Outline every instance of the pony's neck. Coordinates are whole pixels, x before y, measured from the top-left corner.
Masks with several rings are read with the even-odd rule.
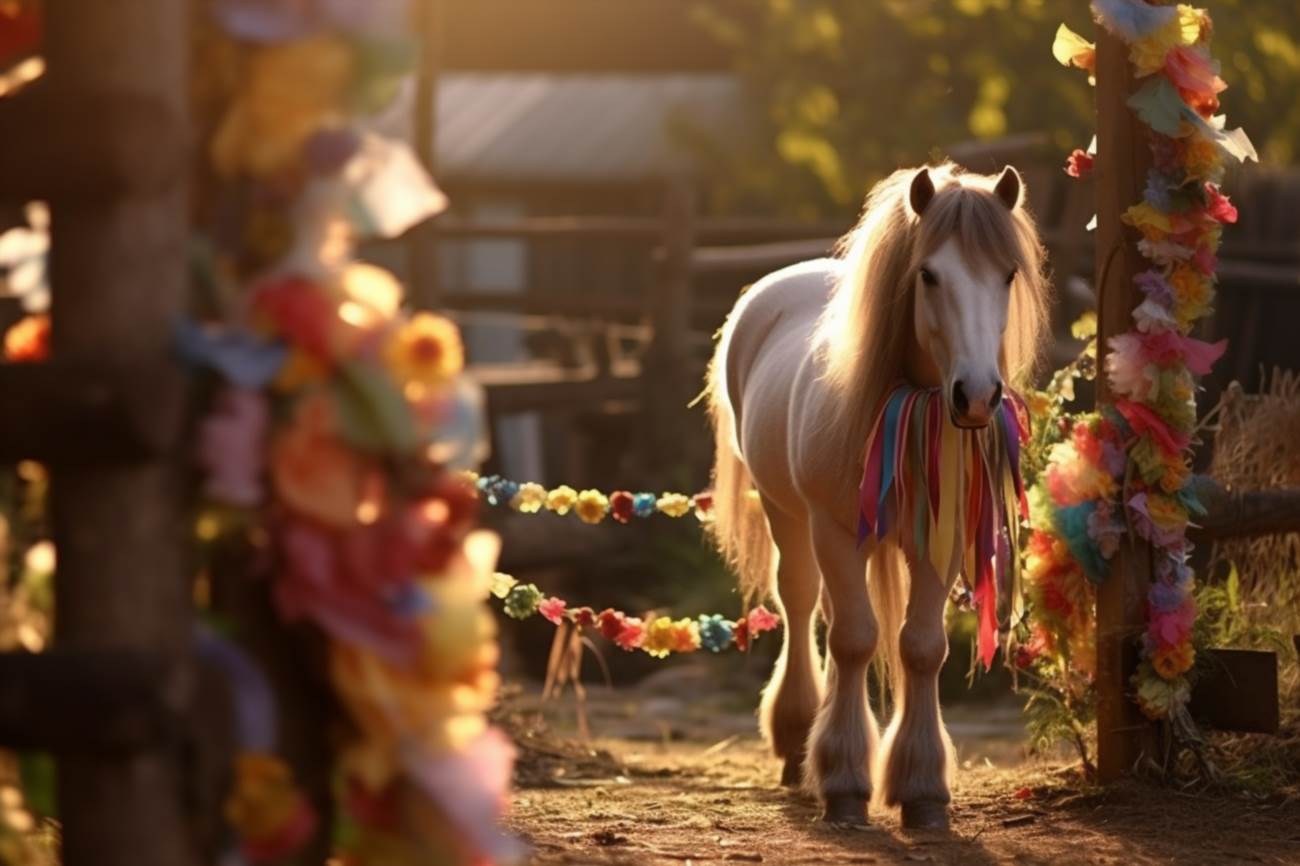
[[[920,343],[913,328],[908,328],[907,344],[903,362],[903,375],[907,382],[916,388],[937,388],[943,385],[942,373],[931,355]]]

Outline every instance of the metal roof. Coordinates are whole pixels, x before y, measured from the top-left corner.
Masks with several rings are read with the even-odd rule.
[[[504,181],[600,181],[644,179],[691,168],[691,152],[672,132],[680,124],[717,136],[745,127],[741,85],[731,74],[620,75],[557,75],[517,73],[445,73],[439,80],[436,129],[437,167],[439,178]]]

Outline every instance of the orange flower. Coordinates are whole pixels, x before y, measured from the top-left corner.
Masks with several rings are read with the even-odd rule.
[[[364,463],[334,436],[332,407],[324,396],[318,393],[307,396],[299,403],[293,425],[279,436],[273,447],[271,471],[278,497],[294,511],[332,526],[344,528],[357,524],[357,510],[363,499],[367,469]]]
[[[4,359],[11,362],[35,362],[47,360],[50,354],[50,317],[46,314],[38,314],[25,317],[10,328],[4,338]]]
[[[1156,671],[1163,679],[1171,680],[1186,672],[1192,667],[1195,656],[1194,648],[1190,642],[1184,642],[1176,645],[1165,646],[1155,652],[1152,658],[1152,664]]]
[[[455,325],[445,318],[427,313],[419,313],[399,329],[389,342],[385,354],[391,372],[402,381],[430,385],[443,384],[463,370],[464,352],[459,332]]]

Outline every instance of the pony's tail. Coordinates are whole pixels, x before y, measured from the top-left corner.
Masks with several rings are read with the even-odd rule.
[[[889,700],[895,703],[901,700],[903,672],[900,656],[899,637],[906,613],[910,577],[901,549],[893,542],[880,542],[875,545],[868,562],[867,571],[869,597],[877,620],[879,638],[875,657],[879,663],[881,691],[880,709],[882,713],[886,710],[885,690],[890,691]]]
[[[746,610],[756,600],[762,600],[771,593],[773,579],[774,543],[749,471],[738,454],[734,416],[721,377],[725,375],[725,348],[729,341],[721,340],[709,370],[708,403],[715,442],[715,460],[712,474],[713,488],[713,520],[708,524],[710,533],[718,549],[736,574]]]

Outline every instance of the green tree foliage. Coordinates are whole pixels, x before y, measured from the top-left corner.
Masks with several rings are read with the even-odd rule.
[[[854,208],[868,184],[895,168],[941,154],[944,145],[971,139],[993,139],[1019,132],[1044,132],[1064,156],[1073,147],[1086,147],[1093,133],[1092,93],[1082,72],[1060,68],[1050,54],[1054,33],[1060,22],[1087,36],[1095,29],[1085,0],[700,0],[694,16],[733,53],[735,68],[749,86],[758,126],[750,140],[702,142],[720,178],[715,205],[725,209],[783,209],[815,214]],[[1216,22],[1215,49],[1231,87],[1224,101],[1234,123],[1246,126],[1267,160],[1286,163],[1296,158],[1300,140],[1300,9],[1295,0],[1216,0],[1209,5]]]

